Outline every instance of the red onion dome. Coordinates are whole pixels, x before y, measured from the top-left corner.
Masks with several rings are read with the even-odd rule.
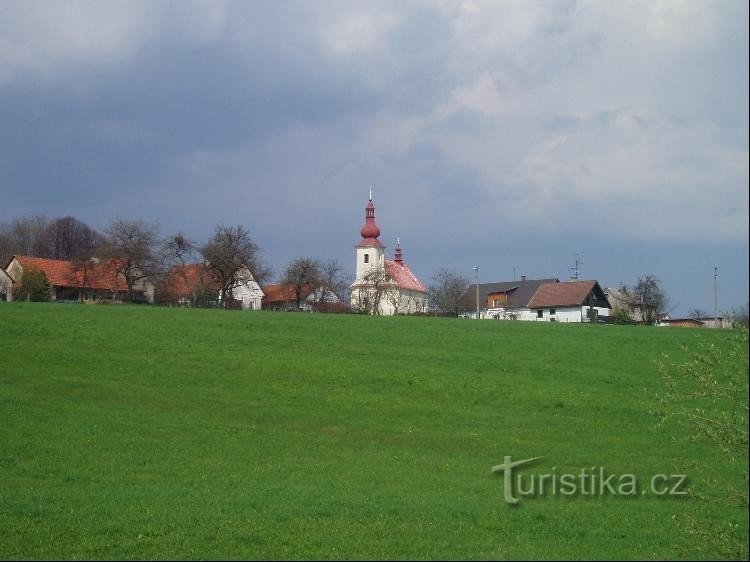
[[[366,210],[366,223],[360,231],[362,238],[378,238],[381,234],[379,227],[375,223],[375,209],[371,199],[369,201]]]

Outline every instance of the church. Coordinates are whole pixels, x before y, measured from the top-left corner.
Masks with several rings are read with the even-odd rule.
[[[385,259],[385,247],[379,240],[380,230],[375,221],[375,209],[371,195],[365,211],[365,224],[360,232],[362,238],[356,248],[356,279],[351,287],[351,305],[353,310],[366,311],[372,314],[385,315],[427,313],[428,290],[412,272],[403,258],[403,252],[398,240],[394,253],[394,260]]]

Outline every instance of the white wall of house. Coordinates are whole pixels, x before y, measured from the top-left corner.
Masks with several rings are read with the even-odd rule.
[[[5,271],[0,268],[0,301],[12,301],[12,279]]]
[[[575,322],[588,322],[588,306],[575,306],[573,307],[562,307],[538,309],[523,308],[507,310],[503,308],[491,308],[481,314],[481,318],[494,319],[510,319],[514,315],[516,320],[531,321],[543,321],[548,322],[552,321],[568,323]],[[609,316],[611,312],[609,308],[595,307],[598,316]],[[541,317],[539,313],[541,310]]]
[[[337,304],[341,302],[339,298],[336,295],[329,291],[326,292],[325,297],[321,299],[322,288],[318,288],[312,292],[301,302],[300,307],[301,310],[309,312],[315,310],[315,306],[320,302],[330,304]]]
[[[232,296],[233,298],[242,302],[242,308],[245,310],[261,310],[261,301],[264,295],[263,291],[254,279],[247,280],[232,289]]]

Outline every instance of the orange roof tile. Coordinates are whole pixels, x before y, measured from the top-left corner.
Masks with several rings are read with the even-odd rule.
[[[31,269],[43,271],[51,285],[60,287],[93,289],[123,292],[127,291],[127,285],[123,276],[118,273],[119,260],[104,260],[99,262],[87,261],[85,266],[79,263],[28,256],[17,256],[15,258],[20,264],[24,270]]]
[[[162,282],[159,291],[176,300],[189,297],[204,290],[219,291],[220,287],[219,283],[211,273],[203,264],[188,264],[173,267]]]
[[[263,301],[267,303],[286,302],[295,301],[294,289],[292,285],[276,283],[278,284],[270,284],[263,287],[264,294]],[[303,300],[307,298],[312,291],[312,287],[306,285],[301,292],[301,299]]]

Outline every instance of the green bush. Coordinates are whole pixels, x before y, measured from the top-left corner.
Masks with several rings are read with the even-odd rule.
[[[627,310],[620,308],[615,308],[613,311],[613,318],[615,324],[633,324],[634,322]]]
[[[35,302],[45,302],[50,300],[52,295],[52,287],[43,271],[36,269],[28,269],[24,273],[19,286],[14,290],[14,300],[25,300]]]

